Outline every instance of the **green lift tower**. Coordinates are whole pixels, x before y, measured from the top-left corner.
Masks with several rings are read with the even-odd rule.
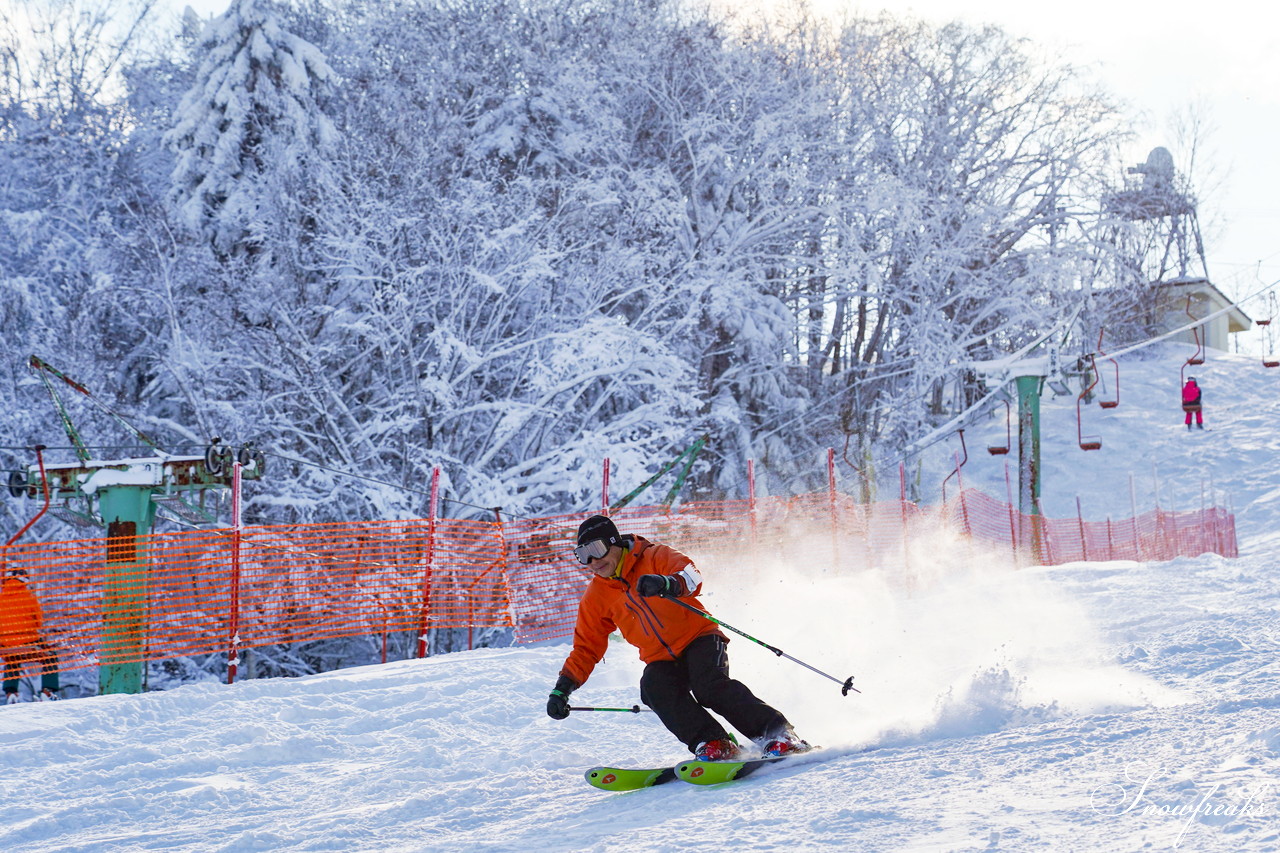
[[[235,463],[240,463],[242,478],[259,479],[265,471],[265,458],[261,451],[247,445],[235,449],[215,438],[200,455],[171,455],[96,399],[80,384],[33,355],[27,365],[38,373],[49,392],[78,460],[74,463],[44,466],[44,483],[38,465],[11,473],[8,485],[11,495],[37,497],[47,486],[52,514],[79,527],[105,528],[106,544],[98,686],[101,693],[140,693],[144,687],[149,569],[145,537],[151,533],[159,507],[192,524],[215,524],[217,518],[205,508],[205,495],[211,491],[231,488]],[[94,459],[74,426],[52,379],[58,379],[105,410],[153,452],[149,456],[111,460]]]

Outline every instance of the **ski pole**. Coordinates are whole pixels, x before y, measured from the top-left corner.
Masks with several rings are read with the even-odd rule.
[[[612,712],[637,713],[647,712],[652,713],[651,709],[642,708],[638,705],[634,705],[630,708],[591,707],[569,707],[569,711],[593,711]]]
[[[776,655],[786,658],[820,675],[842,685],[842,695],[846,696],[850,690],[858,693],[862,692],[853,686],[853,675],[843,681],[804,662],[784,652],[780,649],[753,637],[748,634],[673,596],[665,594],[661,596],[707,619],[717,625],[733,632],[764,647]]]

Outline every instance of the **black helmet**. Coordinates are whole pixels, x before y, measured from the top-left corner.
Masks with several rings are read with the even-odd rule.
[[[580,525],[577,535],[577,545],[581,546],[591,541],[602,540],[611,545],[622,545],[622,537],[615,523],[608,517],[596,514],[588,518]]]

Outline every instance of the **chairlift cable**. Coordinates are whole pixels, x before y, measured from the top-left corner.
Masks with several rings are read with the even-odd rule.
[[[1146,348],[1176,335],[1193,329],[1204,324],[1208,321],[1228,313],[1242,304],[1263,295],[1280,284],[1279,279],[1242,298],[1237,300],[1227,307],[1214,312],[1185,325],[1141,341],[1119,351],[1105,354],[1107,358],[1118,358]],[[1099,353],[1085,353],[1083,357],[1091,355],[1099,355]]]

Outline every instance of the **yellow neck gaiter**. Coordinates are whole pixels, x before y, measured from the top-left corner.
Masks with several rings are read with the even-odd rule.
[[[629,548],[624,547],[623,552],[615,568],[612,578],[617,579],[621,579],[624,564],[629,554]]]

